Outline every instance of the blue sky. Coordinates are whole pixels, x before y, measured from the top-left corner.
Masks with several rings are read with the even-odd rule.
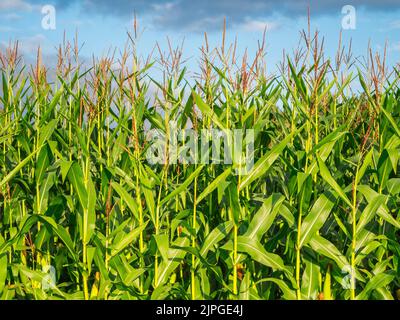
[[[392,65],[400,61],[400,0],[371,0],[357,1],[327,0],[323,1],[309,0],[255,0],[251,1],[239,0],[207,0],[203,1],[171,0],[166,1],[158,0],[90,0],[76,1],[0,0],[0,46],[5,47],[9,41],[18,40],[23,54],[32,57],[40,43],[44,54],[50,62],[57,52],[55,48],[62,40],[65,31],[68,39],[72,40],[77,29],[79,36],[79,42],[84,44],[81,54],[86,57],[105,55],[110,48],[123,48],[127,39],[126,32],[131,30],[135,10],[142,33],[138,47],[139,52],[145,55],[153,49],[156,42],[166,49],[166,37],[168,36],[173,44],[178,45],[184,40],[184,53],[189,69],[195,69],[199,56],[199,49],[203,42],[203,32],[207,30],[210,46],[221,44],[221,33],[224,16],[227,22],[227,42],[232,41],[237,35],[239,51],[243,52],[246,47],[251,53],[256,50],[258,40],[262,38],[263,30],[267,26],[267,62],[270,69],[274,68],[281,57],[283,48],[290,52],[296,47],[299,39],[299,31],[307,27],[307,7],[310,5],[312,29],[318,29],[324,38],[327,54],[333,56],[336,49],[344,15],[341,11],[344,5],[352,5],[356,10],[356,28],[352,30],[342,30],[343,42],[347,43],[351,38],[354,55],[360,57],[366,54],[367,46],[370,40],[372,49],[382,51],[386,41],[388,45],[388,64]],[[43,15],[40,10],[48,3],[56,8],[56,30],[43,30],[42,25]]]

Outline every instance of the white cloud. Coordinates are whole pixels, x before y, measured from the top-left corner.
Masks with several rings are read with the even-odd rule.
[[[184,30],[187,32],[199,32],[201,33],[207,31],[222,29],[225,16],[221,15],[217,16],[211,16],[202,18],[194,19],[186,25]],[[157,15],[154,19],[154,25],[158,27],[161,25],[166,25],[168,24],[165,19],[165,15]],[[172,18],[168,15],[168,19]]]
[[[168,11],[174,8],[177,4],[177,2],[167,2],[163,4],[153,4],[152,7],[157,11],[161,11],[163,12]]]
[[[392,43],[389,47],[389,51],[393,51],[400,52],[400,42],[396,42],[398,43]]]
[[[43,34],[37,34],[33,36],[21,39],[21,52],[24,53],[30,54],[35,53],[37,52],[39,45],[42,49],[43,48],[47,39],[46,38]]]
[[[46,41],[48,39],[42,34],[37,34],[30,37],[26,37],[18,39],[18,43],[19,51],[21,54],[26,55],[36,54],[39,46],[43,49],[47,50],[48,49]],[[0,44],[4,47],[8,47],[9,43],[5,41],[3,41]]]
[[[23,0],[1,0],[0,3],[0,11],[12,10],[31,11],[32,9],[32,5],[27,2]]]
[[[278,23],[261,20],[253,20],[247,19],[245,22],[240,25],[240,28],[248,32],[262,32],[266,29],[268,31],[274,30],[278,27]]]
[[[390,29],[400,29],[400,20],[394,20],[396,21],[392,21],[390,24]]]
[[[14,32],[18,30],[14,28],[9,26],[0,26],[0,32]]]
[[[382,28],[381,26],[378,30],[381,32],[386,32],[395,30],[400,29],[400,20],[393,20],[391,21],[386,21],[386,22]]]
[[[1,19],[12,21],[20,20],[22,18],[21,15],[18,14],[14,12],[10,13],[8,13],[1,16]]]

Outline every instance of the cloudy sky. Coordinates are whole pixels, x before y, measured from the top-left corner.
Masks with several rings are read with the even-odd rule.
[[[157,41],[161,47],[166,45],[167,35],[173,44],[178,45],[184,40],[184,57],[188,59],[189,66],[194,66],[199,56],[199,48],[203,41],[203,32],[207,31],[210,45],[220,44],[224,16],[226,18],[228,31],[227,40],[232,41],[237,35],[239,50],[255,50],[257,43],[261,38],[265,27],[267,28],[267,59],[272,68],[280,60],[283,48],[290,52],[299,41],[299,31],[307,27],[307,8],[310,8],[313,29],[318,29],[325,39],[327,54],[333,54],[337,46],[339,35],[346,12],[342,13],[343,6],[352,5],[356,10],[355,29],[343,29],[344,43],[352,39],[355,56],[365,55],[369,40],[374,50],[382,50],[387,41],[388,47],[389,64],[393,64],[400,61],[400,0],[271,0],[206,0],[200,1],[178,0],[74,0],[70,1],[58,0],[0,0],[0,46],[4,47],[10,41],[19,40],[22,52],[27,56],[33,55],[39,43],[48,58],[55,54],[55,47],[62,41],[64,33],[70,40],[78,29],[80,43],[84,43],[82,55],[89,57],[93,54],[100,56],[106,54],[109,49],[115,47],[122,48],[127,39],[126,32],[131,30],[135,11],[140,25],[144,30],[139,43],[139,51],[144,55],[152,50]],[[42,11],[44,5],[53,5],[56,10],[56,30],[45,30],[42,26],[42,21],[45,16]]]

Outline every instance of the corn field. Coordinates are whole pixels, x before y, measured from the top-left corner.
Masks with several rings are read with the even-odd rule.
[[[400,177],[399,172],[400,140],[400,109],[399,68],[386,65],[386,53],[379,55],[368,48],[364,62],[353,57],[350,46],[339,41],[337,55],[325,57],[324,43],[318,33],[302,32],[300,46],[291,53],[284,53],[276,74],[268,73],[265,41],[260,42],[256,54],[238,54],[237,43],[225,44],[225,30],[221,46],[210,49],[206,35],[198,56],[199,72],[190,74],[185,65],[182,48],[170,45],[165,52],[158,45],[150,57],[143,58],[137,52],[136,29],[122,52],[81,63],[78,43],[65,41],[59,47],[57,65],[47,66],[39,49],[35,63],[27,64],[18,51],[18,42],[0,53],[1,87],[0,110],[0,298],[5,299],[293,299],[333,300],[400,299]],[[197,132],[206,129],[252,129],[254,134],[254,166],[245,174],[234,174],[236,164],[212,163],[208,165],[167,160],[162,164],[150,164],[145,157],[150,145],[148,132],[154,128],[169,136],[172,130],[189,128]],[[153,70],[161,74],[160,80],[152,75]]]

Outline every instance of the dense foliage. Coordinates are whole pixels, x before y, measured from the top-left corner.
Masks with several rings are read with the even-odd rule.
[[[395,67],[387,71],[384,58],[369,52],[366,66],[362,66],[340,45],[335,59],[325,59],[319,37],[304,33],[305,45],[283,59],[277,76],[267,76],[264,42],[251,62],[246,53],[239,61],[235,44],[210,50],[206,41],[200,52],[200,74],[191,78],[183,67],[180,47],[144,60],[137,57],[135,36],[119,58],[107,57],[80,65],[77,45],[64,44],[60,47],[57,66],[47,66],[41,60],[40,49],[35,66],[25,64],[14,45],[1,53],[0,142],[0,296],[4,299],[358,299],[397,299],[400,294],[400,178],[399,174],[400,126],[400,103],[399,76]],[[171,123],[198,131],[208,129],[254,129],[254,167],[246,174],[234,174],[235,164],[193,164],[167,162],[163,165],[149,163],[145,156],[150,144],[147,132],[156,128],[169,136]],[[150,76],[155,67],[162,71],[162,81]]]

